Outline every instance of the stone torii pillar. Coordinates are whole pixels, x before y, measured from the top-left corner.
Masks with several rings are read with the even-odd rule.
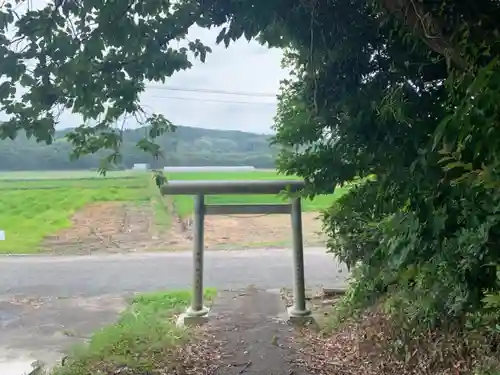
[[[289,320],[294,321],[310,320],[311,313],[306,306],[303,246],[301,201],[299,197],[291,198],[289,204],[237,204],[209,205],[205,204],[205,195],[222,195],[263,194],[276,195],[285,190],[293,193],[299,191],[305,186],[304,181],[298,180],[231,180],[225,181],[215,180],[199,181],[179,180],[169,182],[161,187],[161,194],[166,195],[194,195],[193,242],[193,291],[191,304],[179,320],[178,324],[200,324],[207,320],[209,309],[204,306],[203,299],[204,233],[204,215],[251,214],[290,214],[293,240],[293,295],[294,303],[288,310]]]

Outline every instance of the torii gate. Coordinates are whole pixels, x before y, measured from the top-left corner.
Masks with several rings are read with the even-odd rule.
[[[204,215],[249,214],[290,214],[293,239],[293,305],[288,310],[289,320],[294,321],[311,320],[311,312],[306,308],[302,226],[301,198],[297,197],[291,198],[288,204],[237,204],[209,205],[205,204],[205,195],[250,194],[265,194],[276,195],[286,190],[292,193],[301,190],[305,185],[304,181],[296,180],[212,180],[200,181],[178,180],[169,182],[161,187],[161,195],[194,195],[193,244],[193,291],[191,304],[179,319],[178,325],[199,324],[205,322],[208,317],[209,309],[204,306],[203,295],[204,233]]]

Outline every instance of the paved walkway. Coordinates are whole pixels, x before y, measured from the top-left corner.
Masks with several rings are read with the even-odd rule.
[[[292,327],[288,326],[285,321],[286,315],[285,304],[278,291],[266,290],[260,290],[250,287],[244,290],[236,291],[224,291],[220,292],[212,310],[217,319],[213,319],[208,327],[213,329],[216,338],[222,342],[222,357],[220,365],[214,375],[307,375],[304,370],[294,365],[293,360],[296,356],[293,343],[290,339],[293,333]]]
[[[191,287],[191,253],[142,253],[144,254],[57,257],[37,256],[22,256],[0,257],[0,358],[0,362],[8,360],[36,359],[53,364],[72,346],[90,336],[92,332],[114,321],[119,313],[126,305],[126,297],[132,293],[166,289],[183,289]],[[261,289],[275,289],[292,286],[292,255],[290,250],[264,249],[258,250],[206,252],[205,284],[219,290],[228,289],[236,290],[252,285]],[[342,286],[348,273],[325,250],[316,248],[305,250],[306,277],[307,287],[328,286]]]

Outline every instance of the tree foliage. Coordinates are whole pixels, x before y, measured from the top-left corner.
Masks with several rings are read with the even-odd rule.
[[[1,19],[2,72],[7,79],[0,87],[0,102],[12,118],[1,126],[1,137],[14,137],[19,128],[50,143],[58,107],[65,107],[93,122],[78,128],[70,137],[78,155],[104,148],[116,149],[121,133],[110,126],[123,116],[142,113],[137,100],[146,80],[161,81],[179,70],[190,68],[190,53],[203,60],[210,50],[199,41],[190,41],[187,48],[174,48],[174,42],[185,37],[189,27],[196,23],[202,27],[223,26],[216,42],[226,44],[243,37],[287,50],[285,63],[292,71],[291,79],[283,83],[276,123],[276,143],[286,147],[280,158],[281,170],[303,176],[309,183],[309,194],[329,193],[336,185],[375,174],[376,178],[356,187],[324,214],[330,249],[357,271],[352,296],[358,303],[368,303],[376,296],[389,293],[394,307],[419,321],[437,325],[443,316],[459,318],[484,307],[484,297],[498,292],[496,265],[500,263],[497,247],[500,228],[498,185],[499,141],[499,34],[500,6],[498,1],[360,0],[271,0],[267,1],[215,0],[144,1],[128,0],[66,0],[16,19],[12,8],[4,7]],[[170,126],[166,118],[150,116],[152,139]],[[138,144],[156,154],[158,150],[148,138]],[[15,100],[16,83],[27,89],[21,100]],[[15,21],[18,34],[9,38],[5,30]],[[13,48],[18,38],[25,40],[17,53]]]
[[[190,68],[189,54],[193,55],[203,61],[210,49],[197,40],[189,41],[186,47],[173,48],[174,42],[186,37],[187,30],[197,19],[196,4],[182,3],[178,4],[167,1],[140,1],[128,0],[102,1],[56,0],[54,4],[19,15],[12,3],[6,2],[0,13],[0,54],[2,61],[1,72],[5,81],[0,85],[0,98],[1,108],[10,118],[0,126],[0,138],[15,138],[20,130],[39,141],[52,142],[59,114],[66,109],[82,117],[84,123],[67,136],[73,145],[75,157],[106,149],[113,150],[107,161],[116,162],[119,158],[119,147],[122,139],[123,121],[133,115],[140,124],[147,124],[150,128],[149,134],[137,143],[140,148],[158,156],[160,151],[153,139],[174,127],[163,115],[146,114],[139,104],[139,94],[144,90],[144,81],[163,81],[174,72]]]
[[[497,2],[409,2],[405,17],[387,2],[339,1],[321,3],[311,27],[296,28],[287,64],[294,72],[295,78],[283,84],[280,106],[276,119],[277,141],[289,147],[281,156],[281,169],[304,176],[311,184],[311,194],[326,192],[356,177],[362,178],[375,174],[377,178],[355,188],[324,214],[325,228],[330,237],[329,248],[351,267],[356,267],[356,282],[352,292],[353,301],[362,304],[371,303],[382,295],[389,295],[392,306],[408,320],[432,325],[441,324],[450,317],[460,318],[491,307],[484,304],[484,296],[499,293],[496,267],[500,261],[498,246],[500,201],[497,188],[498,132],[498,25],[500,6]],[[305,10],[302,21],[294,25],[306,25],[310,14]]]

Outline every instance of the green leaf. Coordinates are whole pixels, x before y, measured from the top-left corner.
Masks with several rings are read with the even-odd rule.
[[[216,40],[216,44],[220,44],[223,40],[225,40],[226,31],[226,27],[223,27],[222,29],[217,36]]]

